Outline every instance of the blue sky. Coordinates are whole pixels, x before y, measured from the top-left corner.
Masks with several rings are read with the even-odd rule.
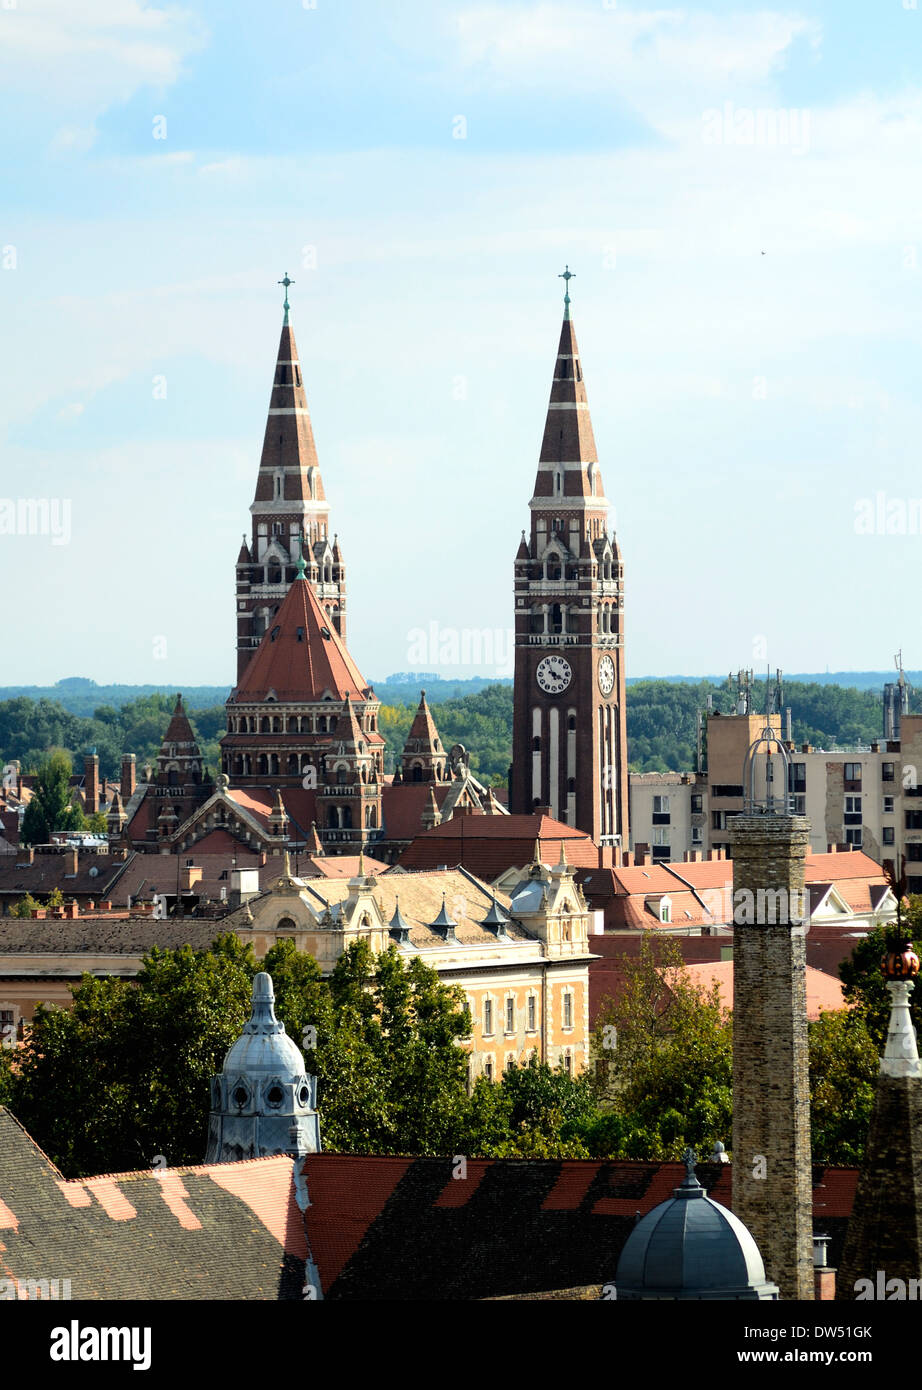
[[[916,611],[922,540],[911,504],[922,497],[918,460],[922,241],[922,12],[905,4],[712,5],[367,3],[142,5],[130,0],[21,0],[0,9],[0,178],[2,503],[37,497],[69,502],[68,535],[0,534],[5,588],[2,683],[47,682],[68,675],[172,685],[231,682],[234,670],[233,565],[252,499],[280,318],[279,277],[290,272],[295,325],[324,479],[348,567],[350,649],[370,678],[409,668],[473,675],[432,649],[413,663],[413,630],[479,635],[487,675],[501,669],[512,618],[512,564],[534,477],[561,314],[560,273],[566,261],[602,471],[626,565],[628,674],[719,671],[765,661],[793,670],[886,668],[901,645],[907,667],[922,666]],[[856,531],[856,509],[869,499],[890,524]]]

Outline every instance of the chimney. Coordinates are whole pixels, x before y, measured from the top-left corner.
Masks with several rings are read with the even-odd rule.
[[[30,865],[34,863],[35,853],[34,846],[30,846],[26,848],[19,848],[17,859],[17,866],[20,864],[28,864]]]
[[[136,785],[136,754],[126,754],[122,756],[121,767],[121,778],[120,793],[123,804],[127,804],[134,792]]]
[[[259,863],[260,867],[265,866],[267,859],[267,855],[265,851],[261,851],[259,855]]]
[[[836,1271],[827,1264],[827,1249],[829,1242],[829,1237],[824,1235],[813,1235],[814,1301],[833,1301],[835,1297],[835,1277]]]
[[[801,753],[808,754],[812,752],[812,746],[808,743],[804,743],[801,747]]]
[[[187,891],[191,891],[194,885],[202,881],[203,877],[203,868],[189,865],[181,868],[181,887]]]
[[[100,910],[103,912],[108,912],[112,910],[112,904],[111,900],[102,900],[99,905]]]
[[[52,918],[63,919],[65,915],[65,910],[63,905],[56,905],[50,909]]]
[[[90,815],[98,813],[100,809],[99,771],[99,760],[95,753],[84,755],[84,797],[86,813]]]
[[[87,912],[91,912],[95,910],[95,904],[94,900],[90,900],[85,903],[85,908]]]
[[[634,866],[634,859],[633,852],[625,849],[622,853],[621,867],[629,868]]]
[[[31,918],[37,920],[44,920],[47,916],[47,910],[44,908],[36,908],[31,910]]]
[[[701,849],[692,849],[685,852],[685,862],[694,863],[702,862],[703,858],[703,853]]]
[[[65,875],[70,876],[76,876],[79,868],[79,852],[77,847],[69,847],[65,852]]]
[[[615,866],[614,857],[618,851],[614,850],[612,846],[604,846],[599,848],[599,858],[598,862],[599,868],[611,868]]]
[[[647,865],[649,858],[649,852],[650,848],[649,844],[641,842],[635,845],[634,858],[635,867],[643,867]]]
[[[77,902],[73,901],[64,905],[63,915],[65,919],[72,920],[79,917],[79,908]]]

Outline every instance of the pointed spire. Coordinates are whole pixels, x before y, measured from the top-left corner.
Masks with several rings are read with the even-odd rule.
[[[426,693],[423,688],[415,716],[405,741],[401,761],[404,781],[445,781],[447,758],[439,734],[426,699]]]
[[[481,925],[492,933],[498,940],[507,938],[507,928],[509,921],[509,917],[499,905],[494,896],[491,900],[491,905],[486,917],[482,920]]]
[[[565,282],[564,315],[565,320],[569,320],[570,316],[569,280],[575,277],[575,273],[570,272],[567,264],[564,271],[558,278],[563,278]]]
[[[430,929],[437,933],[447,942],[452,942],[456,941],[455,931],[457,924],[447,911],[446,895],[443,891],[442,906],[437,916],[429,925]]]
[[[399,943],[405,944],[409,943],[409,936],[411,928],[410,924],[404,917],[400,909],[399,900],[399,895],[395,895],[395,911],[388,925],[389,933],[393,939]]]
[[[307,846],[309,854],[313,856],[324,856],[324,848],[317,828],[316,821],[312,821]]]

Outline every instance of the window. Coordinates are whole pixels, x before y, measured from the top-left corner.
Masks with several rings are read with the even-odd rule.
[[[905,827],[908,830],[922,830],[922,812],[918,811],[907,811],[904,813]]]
[[[862,823],[861,796],[845,796],[844,824],[847,826],[856,826]]]
[[[860,848],[862,844],[862,827],[855,828],[847,827],[845,831],[845,843],[856,848]]]
[[[691,833],[691,843],[693,847],[703,845],[703,836],[702,827],[697,826],[692,828]]]
[[[494,1077],[494,1064],[492,1059],[487,1059],[484,1064],[484,1074],[487,1080],[492,1081]]]
[[[572,1077],[572,1057],[568,1050],[564,1053],[563,1058],[564,1068],[567,1075]]]
[[[712,811],[712,829],[718,830],[722,830],[726,829],[727,812],[723,811]]]
[[[917,862],[922,861],[922,844],[916,843],[911,843],[906,845],[906,857],[907,861]]]
[[[806,789],[806,764],[802,763],[792,763],[790,771],[790,783],[789,790],[794,793],[805,793]]]
[[[885,762],[881,764],[881,776],[883,781],[895,781],[895,764],[892,762]]]
[[[660,919],[662,923],[669,924],[671,919],[671,903],[667,900],[663,900],[660,905]]]
[[[891,845],[895,843],[895,832],[894,827],[888,826],[883,828],[882,833],[882,843]]]
[[[517,1065],[515,1055],[511,1053],[507,1055],[505,1066],[506,1071],[510,1072],[515,1070]]]
[[[489,999],[485,999],[483,1005],[483,1033],[486,1035],[491,1035],[493,1031],[493,1002]]]
[[[515,1002],[514,998],[507,998],[506,1005],[505,1032],[510,1033],[515,1030]]]
[[[692,794],[690,800],[690,808],[692,814],[701,814],[703,810],[703,794]]]
[[[883,814],[894,814],[894,796],[883,796]]]
[[[714,784],[711,788],[711,794],[716,797],[721,797],[742,798],[744,791],[742,784]]]
[[[860,782],[862,779],[862,763],[844,763],[844,777],[847,782]]]
[[[653,833],[653,844],[659,846],[669,845],[670,833],[669,828],[654,828]]]
[[[573,1027],[572,1017],[573,1013],[573,995],[569,992],[565,992],[563,996],[563,1027],[568,1029]]]
[[[536,1030],[536,996],[530,995],[527,1001],[527,1028],[530,1032]]]
[[[655,795],[653,798],[653,810],[654,816],[658,814],[669,814],[669,795]]]

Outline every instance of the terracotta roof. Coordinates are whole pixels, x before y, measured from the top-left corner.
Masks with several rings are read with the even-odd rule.
[[[328,695],[341,702],[348,695],[362,702],[370,688],[319,603],[308,580],[295,579],[230,699],[239,703],[264,702],[271,691],[280,702],[316,702]]]
[[[846,1007],[841,983],[826,972],[806,966],[807,1017],[810,1021],[817,1019],[821,1012],[840,1010]],[[685,968],[693,982],[709,992],[715,983],[719,986],[720,1000],[723,1007],[732,1011],[733,1003],[733,960],[722,961],[687,964]]]
[[[452,783],[425,783],[403,782],[396,784],[385,782],[382,787],[382,813],[385,835],[388,840],[411,840],[423,831],[421,817],[430,800],[430,793],[434,795],[437,806],[441,808],[449,793]]]
[[[876,882],[887,882],[886,877],[880,864],[860,850],[832,853],[807,853],[805,865],[805,878],[807,882],[818,881],[839,881],[846,878],[869,878]]]
[[[598,862],[598,849],[586,833],[543,814],[483,815],[456,815],[436,827],[419,833],[399,859],[400,867],[416,869],[436,868],[439,864],[463,864],[470,872],[490,882],[511,867],[523,867],[533,861],[535,841],[540,840],[542,862],[553,864],[559,862],[561,842],[565,840],[568,863],[574,867],[596,867]]]

